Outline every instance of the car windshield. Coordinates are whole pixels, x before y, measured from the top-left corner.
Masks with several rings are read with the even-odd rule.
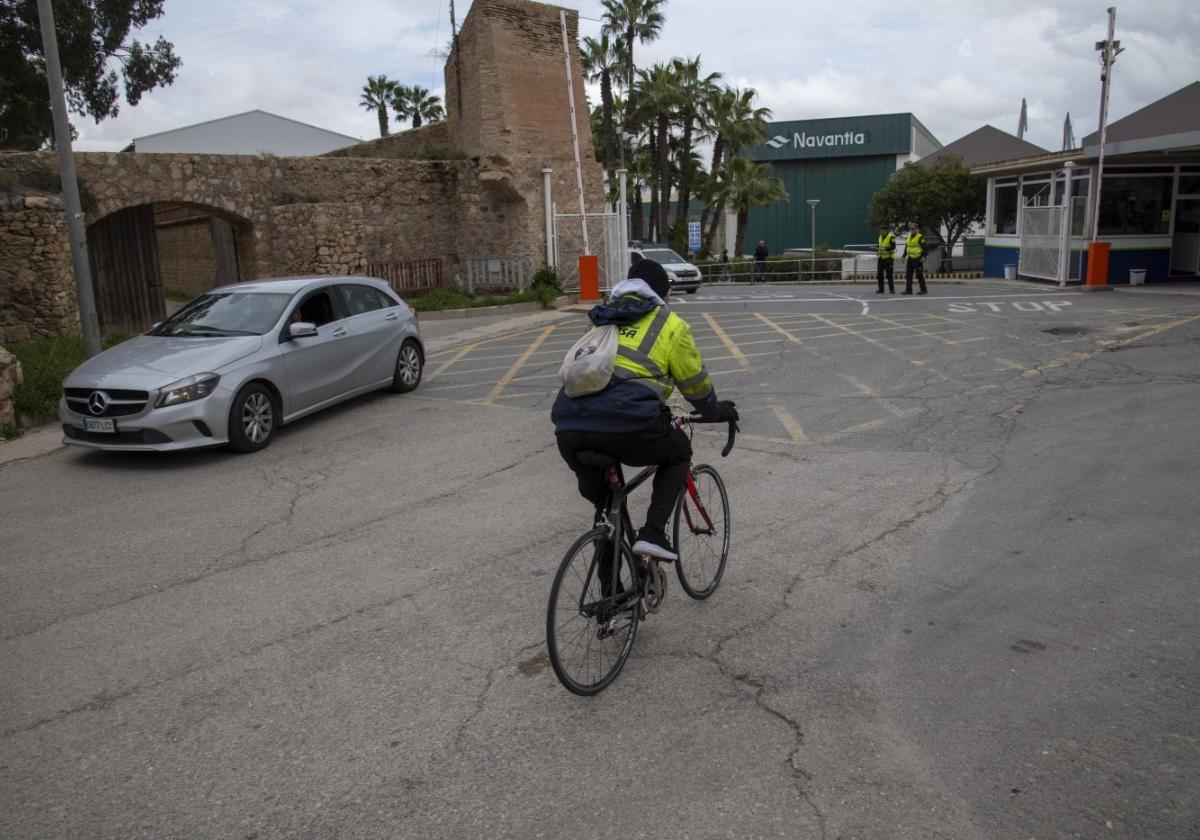
[[[152,330],[150,335],[212,337],[262,335],[272,328],[293,296],[279,293],[222,292],[203,295],[182,308]]]
[[[686,261],[671,249],[655,249],[643,251],[645,258],[655,261],[661,265],[686,263]]]

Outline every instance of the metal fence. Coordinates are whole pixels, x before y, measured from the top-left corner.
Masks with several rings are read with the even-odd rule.
[[[427,292],[444,285],[442,262],[440,258],[391,261],[367,262],[367,275],[387,281],[392,289],[401,295]]]
[[[533,258],[526,256],[483,256],[468,258],[464,261],[466,272],[465,277],[460,276],[456,278],[459,286],[469,294],[474,294],[478,291],[490,292],[507,291],[522,291],[531,285],[535,269]]]
[[[585,222],[587,227],[587,244],[593,254],[598,257],[600,292],[607,292],[625,276],[627,245],[621,242],[619,214],[612,213],[587,214],[582,222],[580,214],[554,214],[554,242],[555,264],[564,291],[576,292],[579,288],[578,258],[586,252],[583,232]]]
[[[1025,205],[1023,212],[1017,274],[1045,279],[1054,280],[1058,278],[1060,258],[1062,253],[1062,222],[1065,208],[1058,206],[1035,206]]]

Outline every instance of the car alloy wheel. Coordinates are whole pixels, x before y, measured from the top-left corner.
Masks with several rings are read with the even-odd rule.
[[[399,353],[397,373],[403,384],[408,387],[414,387],[419,380],[421,369],[420,356],[415,346],[411,344],[405,344]]]
[[[271,401],[267,394],[257,391],[248,396],[243,405],[242,412],[242,427],[245,437],[255,445],[262,444],[270,435],[274,425],[273,408]]]
[[[412,339],[406,339],[399,350],[390,391],[397,393],[404,393],[412,391],[417,387],[421,380],[423,368],[423,360],[420,348],[416,341]]]

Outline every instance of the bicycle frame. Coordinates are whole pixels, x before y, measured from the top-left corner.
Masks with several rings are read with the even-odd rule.
[[[609,529],[612,551],[608,559],[609,567],[608,593],[598,602],[592,605],[594,609],[600,605],[616,605],[619,597],[626,595],[640,597],[642,585],[641,574],[638,564],[632,564],[631,573],[632,590],[627,593],[616,591],[619,581],[621,548],[630,544],[628,536],[631,531],[627,503],[628,495],[651,478],[657,470],[657,466],[653,465],[644,468],[628,482],[624,481],[622,468],[619,464],[604,471],[610,486],[609,496],[604,515],[604,523]],[[603,574],[597,568],[602,560],[594,560],[590,565],[580,595],[580,613],[587,613],[583,600],[586,596],[594,573],[600,573],[602,592],[604,588]]]

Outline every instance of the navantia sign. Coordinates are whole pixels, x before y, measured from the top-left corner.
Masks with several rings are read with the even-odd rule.
[[[807,149],[811,150],[840,147],[866,146],[870,141],[870,132],[848,130],[843,132],[822,134],[810,134],[806,132],[793,132],[790,137],[784,134],[777,134],[764,144],[773,149],[781,149],[786,147],[797,150]]]

